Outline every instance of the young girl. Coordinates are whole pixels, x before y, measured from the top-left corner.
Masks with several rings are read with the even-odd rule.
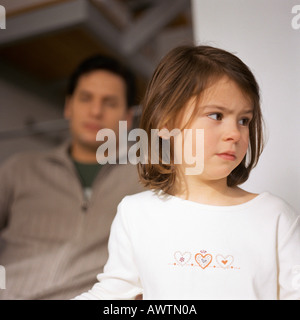
[[[109,243],[109,259],[102,273],[98,275],[99,282],[88,292],[81,295],[76,299],[133,299],[142,294],[145,299],[300,299],[300,217],[283,200],[267,192],[256,194],[241,189],[237,186],[246,181],[252,168],[256,165],[263,148],[262,121],[260,106],[259,88],[253,75],[246,65],[237,57],[223,50],[206,46],[184,46],[172,50],[159,64],[148,87],[144,101],[141,128],[147,132],[149,138],[148,163],[138,164],[141,181],[151,190],[125,197],[119,205],[117,214],[113,223]],[[175,129],[202,129],[204,133],[204,166],[200,173],[187,175],[185,170],[193,165],[183,160],[181,164],[174,161],[177,150],[172,142],[170,163],[163,163],[161,156],[159,163],[151,163],[151,129],[159,129],[160,141],[173,138],[163,133]],[[191,147],[194,153],[198,146],[194,140]]]

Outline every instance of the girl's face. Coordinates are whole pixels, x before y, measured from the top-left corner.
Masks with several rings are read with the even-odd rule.
[[[186,123],[195,107],[197,110],[197,114],[187,129],[192,129],[193,133],[197,129],[204,129],[204,167],[203,172],[195,179],[208,180],[214,180],[227,179],[227,177],[239,164],[243,159],[247,152],[249,140],[249,124],[253,115],[253,110],[251,102],[249,98],[245,96],[236,83],[231,80],[227,77],[223,77],[203,92],[197,105],[195,105],[195,99],[191,99],[187,105],[185,115],[183,119]],[[196,151],[196,139],[193,139],[193,150]]]

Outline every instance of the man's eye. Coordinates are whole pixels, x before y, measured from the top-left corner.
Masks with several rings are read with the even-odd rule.
[[[104,105],[108,107],[113,108],[117,107],[117,103],[115,102],[109,101],[111,102],[105,102],[105,104]]]
[[[208,117],[214,120],[222,120],[223,116],[221,113],[211,113],[213,114],[209,114]]]
[[[83,102],[87,102],[91,100],[91,97],[87,95],[81,95],[79,98],[79,100]]]
[[[102,102],[104,107],[112,108],[116,108],[118,105],[118,100],[113,98],[107,98],[109,99],[104,99]]]

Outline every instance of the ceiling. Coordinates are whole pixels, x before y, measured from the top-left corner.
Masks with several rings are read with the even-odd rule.
[[[0,64],[1,72],[0,76],[51,101],[55,105],[62,108],[63,95],[68,77],[77,64],[88,56],[99,52],[112,55],[121,60],[137,74],[138,93],[137,105],[144,92],[147,82],[160,58],[170,49],[180,44],[193,43],[190,0],[58,0],[29,0],[25,1],[17,0],[5,0],[0,2],[6,8],[6,30],[0,30]]]

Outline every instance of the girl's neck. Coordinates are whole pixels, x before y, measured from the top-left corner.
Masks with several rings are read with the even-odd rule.
[[[257,194],[250,193],[238,187],[227,187],[227,179],[225,179],[213,181],[201,181],[200,179],[197,181],[190,181],[187,180],[185,184],[182,184],[180,188],[176,188],[173,195],[174,195],[183,199],[192,201],[204,204],[220,206],[227,206],[239,204],[246,202],[254,198]]]

